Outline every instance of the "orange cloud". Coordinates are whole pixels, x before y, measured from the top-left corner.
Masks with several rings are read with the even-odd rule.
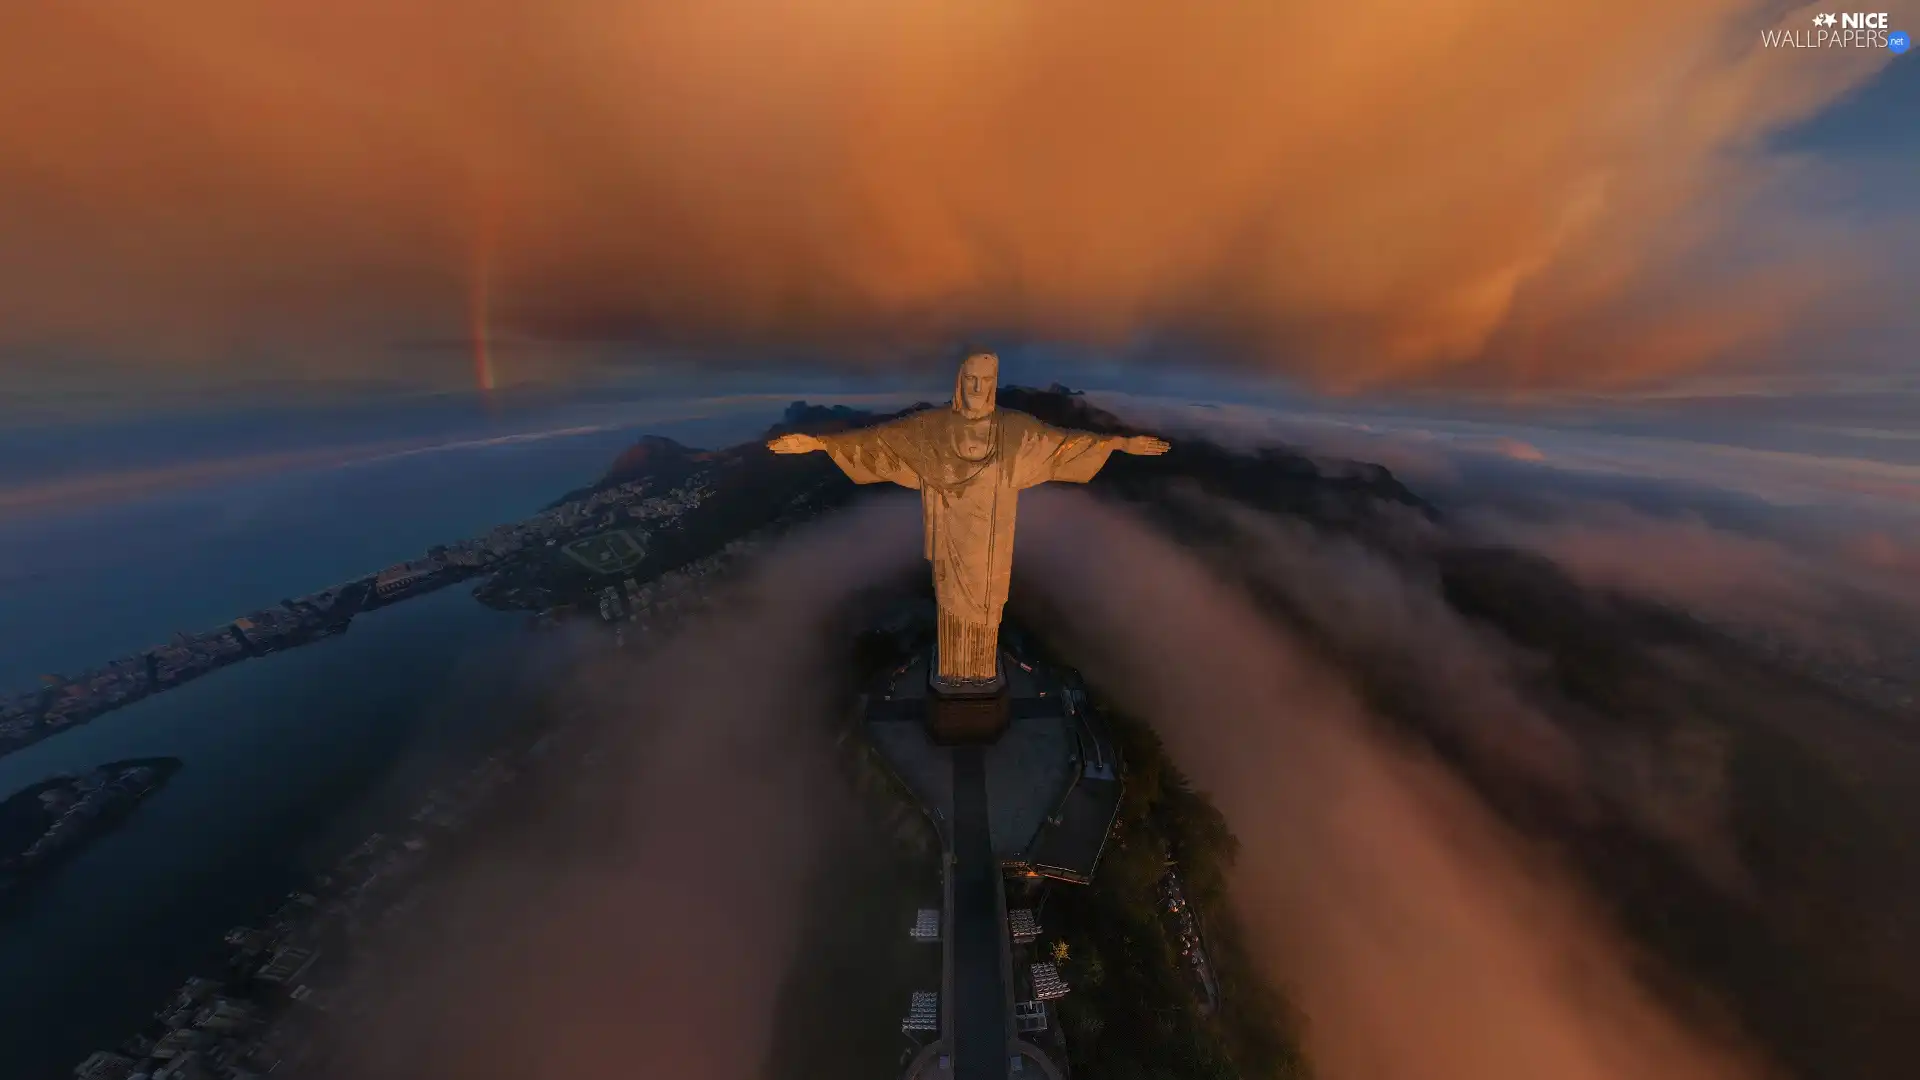
[[[1819,179],[1759,154],[1758,138],[1833,101],[1886,63],[1883,49],[1810,56],[1757,47],[1766,14],[1745,0],[1603,0],[1210,4],[718,0],[637,5],[594,0],[283,4],[206,0],[187,6],[105,0],[12,12],[0,60],[0,322],[14,347],[76,341],[147,355],[284,358],[294,344],[376,342],[423,329],[459,332],[475,295],[499,306],[488,320],[544,335],[719,341],[911,342],[982,326],[1114,341],[1147,327],[1192,333],[1336,386],[1470,377],[1528,384],[1638,380],[1755,349],[1813,319],[1822,293],[1870,280],[1862,239],[1792,210],[1794,195]],[[394,362],[332,347],[323,362],[348,367]]]

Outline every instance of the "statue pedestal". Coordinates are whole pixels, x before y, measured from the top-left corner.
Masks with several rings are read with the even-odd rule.
[[[945,746],[993,743],[1004,732],[1010,722],[1011,710],[1004,672],[997,672],[992,680],[950,680],[939,677],[936,666],[930,666],[926,719],[928,733],[934,743]]]
[[[947,746],[989,744],[997,740],[1010,723],[1010,698],[1003,692],[994,695],[951,698],[931,694],[927,700],[926,720],[929,736],[936,745]]]

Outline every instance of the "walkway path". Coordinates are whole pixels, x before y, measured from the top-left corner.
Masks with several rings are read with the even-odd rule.
[[[961,747],[952,752],[954,788],[953,844],[955,857],[952,926],[954,937],[954,1048],[956,1080],[1005,1080],[1008,1073],[1010,1038],[1002,961],[1004,924],[996,878],[1001,869],[992,849],[983,750],[978,747]]]

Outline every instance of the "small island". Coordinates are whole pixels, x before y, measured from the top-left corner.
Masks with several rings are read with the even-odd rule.
[[[176,757],[130,759],[106,763],[84,773],[56,775],[38,782],[0,801],[0,902],[16,898],[36,879],[123,821],[144,799],[161,789],[183,765]]]

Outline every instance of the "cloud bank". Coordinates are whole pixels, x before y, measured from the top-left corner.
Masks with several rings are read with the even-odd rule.
[[[1855,330],[1890,318],[1903,277],[1883,273],[1897,228],[1860,228],[1804,207],[1850,183],[1808,159],[1769,155],[1764,137],[1831,105],[1890,59],[1884,50],[1760,50],[1759,30],[1806,14],[1743,0],[1610,0],[1223,4],[687,0],[640,5],[593,0],[282,4],[205,0],[185,6],[106,0],[81,7],[37,3],[10,14],[0,65],[0,343],[23,355],[55,348],[161,363],[343,370],[449,363],[446,355],[369,347],[412,335],[848,346],[855,361],[968,329],[1121,343],[1144,331],[1191,338],[1333,386],[1457,379],[1522,386],[1630,381],[1787,347],[1831,321]],[[558,363],[558,347],[526,345],[529,364]]]
[[[372,1012],[347,1019],[329,1076],[537,1079],[604,1073],[746,1079],[764,1075],[776,1004],[801,927],[802,897],[823,845],[852,807],[830,756],[837,660],[826,624],[857,589],[883,581],[915,560],[917,517],[905,501],[866,506],[787,542],[659,652],[635,667],[611,661],[585,664],[574,675],[575,705],[586,713],[562,731],[555,754],[573,757],[592,747],[593,757],[561,766],[527,826],[496,840],[405,920],[406,939],[378,951],[353,991]]]
[[[1796,537],[1799,543],[1718,528],[1696,515],[1653,516],[1621,504],[1595,503],[1569,506],[1558,519],[1532,521],[1489,515],[1475,523],[1488,535],[1545,554],[1583,583],[1651,598],[1728,623],[1755,627],[1791,640],[1804,649],[1856,661],[1869,661],[1904,630],[1908,649],[1920,627],[1920,581],[1912,573],[1917,553],[1888,530],[1864,530],[1839,536]]]
[[[1721,421],[1688,438],[1673,417],[1648,418],[1617,406],[1547,420],[1510,410],[1474,415],[1239,405],[1195,407],[1168,399],[1104,393],[1098,398],[1141,424],[1243,448],[1283,445],[1317,457],[1323,470],[1338,471],[1347,458],[1381,463],[1444,513],[1455,541],[1524,549],[1545,556],[1582,585],[1653,601],[1805,658],[1912,674],[1920,630],[1920,467],[1911,460],[1874,460],[1822,448],[1766,449],[1752,444],[1772,439],[1791,444],[1765,416],[1736,425]],[[1357,590],[1378,573],[1341,555],[1315,573],[1286,575],[1325,592],[1341,582]],[[1849,438],[1907,439],[1903,429],[1841,429]],[[1283,544],[1257,553],[1266,562],[1293,549]],[[1697,415],[1728,411],[1722,400],[1706,402]]]
[[[1022,552],[1029,587],[1054,593],[1089,677],[1152,721],[1182,768],[1219,804],[1244,844],[1233,884],[1237,907],[1267,964],[1308,1016],[1308,1048],[1319,1074],[1333,1080],[1439,1077],[1690,1080],[1754,1078],[1765,1070],[1696,1019],[1680,1017],[1641,984],[1642,962],[1561,874],[1499,825],[1481,803],[1432,760],[1379,734],[1379,727],[1339,679],[1191,558],[1120,513],[1073,494],[1044,493],[1023,517]],[[1559,769],[1564,760],[1535,754],[1533,768]]]

